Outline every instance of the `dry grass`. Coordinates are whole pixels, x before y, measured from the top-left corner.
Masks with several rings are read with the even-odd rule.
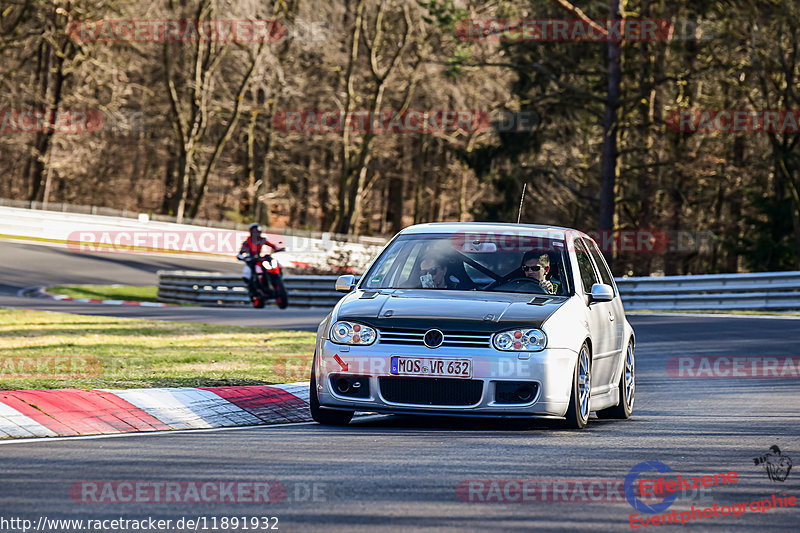
[[[245,327],[140,320],[21,310],[0,309],[0,389],[45,388],[112,388],[243,385],[281,383],[308,379],[314,349],[314,333]]]

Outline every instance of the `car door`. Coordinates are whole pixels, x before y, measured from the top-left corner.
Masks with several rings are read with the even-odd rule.
[[[615,337],[615,324],[616,318],[613,313],[612,302],[590,302],[591,286],[596,283],[601,283],[599,275],[584,241],[580,238],[575,238],[574,245],[579,271],[580,282],[584,292],[586,305],[585,311],[592,343],[592,395],[598,395],[607,392],[610,388],[616,362]]]
[[[611,311],[610,319],[614,324],[615,339],[614,344],[614,348],[619,356],[622,357],[624,338],[624,324],[625,322],[624,311],[619,293],[616,286],[613,276],[607,264],[596,243],[591,239],[584,239],[586,245],[594,261],[599,273],[602,283],[609,285],[614,289],[614,300],[608,303]]]

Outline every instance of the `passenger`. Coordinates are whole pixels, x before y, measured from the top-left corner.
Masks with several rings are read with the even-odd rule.
[[[550,270],[550,261],[548,255],[533,251],[529,251],[524,254],[521,264],[521,269],[526,277],[537,281],[542,288],[549,294],[556,294],[558,287],[558,283],[550,281],[546,277]]]
[[[458,283],[448,276],[448,269],[443,258],[436,256],[424,258],[420,265],[420,280],[422,288],[453,289],[458,288]]]

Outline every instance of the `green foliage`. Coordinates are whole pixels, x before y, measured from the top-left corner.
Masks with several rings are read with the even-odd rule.
[[[108,300],[141,301],[157,302],[157,286],[135,286],[113,285],[72,285],[70,286],[58,286],[49,288],[47,292],[54,294],[67,296],[73,298],[82,298]]]
[[[453,0],[417,0],[417,4],[426,11],[421,20],[441,30],[445,35],[449,35],[449,41],[453,44],[452,55],[445,58],[446,65],[445,76],[452,78],[459,77],[463,72],[463,67],[470,64],[472,57],[471,45],[460,41],[458,37],[458,26],[462,21],[466,21],[469,14],[465,9],[456,7]]]
[[[459,43],[455,48],[453,55],[447,59],[447,67],[445,74],[449,77],[457,77],[461,75],[463,70],[463,67],[467,65],[471,62],[471,48],[469,44],[463,43]]]
[[[743,220],[746,230],[737,243],[735,251],[743,257],[749,269],[756,271],[773,271],[794,270],[797,261],[794,239],[794,231],[792,221],[792,213],[793,205],[789,198],[780,199],[772,196],[763,196],[760,192],[751,190],[747,195],[751,205],[755,210],[755,215],[744,215]]]
[[[448,32],[453,32],[459,22],[467,18],[468,13],[465,9],[456,7],[453,0],[445,0],[441,1],[437,0],[417,0],[418,5],[427,11],[427,15],[423,16],[423,20],[427,23],[438,27]]]

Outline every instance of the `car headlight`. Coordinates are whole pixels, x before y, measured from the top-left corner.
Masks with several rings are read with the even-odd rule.
[[[547,342],[547,338],[544,332],[538,329],[515,329],[497,333],[493,337],[493,346],[497,349],[503,351],[542,351],[546,346]]]
[[[360,345],[368,345],[373,343],[377,337],[376,331],[371,327],[358,323],[346,321],[337,321],[331,329],[330,337],[332,341],[339,344]]]

